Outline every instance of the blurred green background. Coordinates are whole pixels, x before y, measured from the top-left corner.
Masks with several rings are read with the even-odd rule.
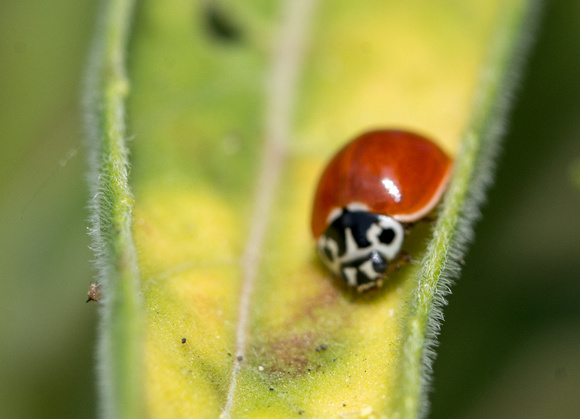
[[[545,417],[580,417],[580,190],[580,2],[548,0],[540,32],[519,90],[496,177],[462,275],[449,299],[435,370],[432,418]],[[0,357],[0,418],[96,417],[94,354],[97,304],[84,304],[93,273],[88,250],[84,147],[80,95],[84,65],[96,14],[95,2],[84,0],[54,0],[47,2],[25,0],[0,2]]]

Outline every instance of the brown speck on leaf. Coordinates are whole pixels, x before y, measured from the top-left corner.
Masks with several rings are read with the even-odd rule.
[[[87,304],[90,301],[98,301],[100,298],[100,292],[99,287],[94,281],[92,284],[91,282],[89,289],[87,293],[88,299],[86,300]]]
[[[186,338],[182,338],[181,341],[182,344],[185,344],[187,340]]]
[[[242,360],[243,362],[243,356],[237,356],[237,358],[236,359],[241,362]]]
[[[309,362],[309,354],[312,349],[313,344],[311,334],[291,334],[280,339],[275,339],[266,343],[266,345],[254,348],[254,350],[262,360],[262,362],[267,362],[267,366],[263,364],[267,372],[289,375],[301,374],[305,372]]]
[[[250,350],[264,369],[265,373],[279,377],[282,375],[288,377],[297,376],[319,371],[322,367],[315,362],[322,358],[315,353],[329,349],[328,336],[333,336],[333,331],[350,323],[350,317],[346,311],[338,309],[337,305],[341,302],[341,292],[329,282],[323,285],[321,292],[313,296],[300,301],[300,308],[287,321],[280,333],[266,336],[263,340],[255,340]],[[333,315],[329,318],[320,315],[321,310],[327,311]],[[298,324],[306,324],[310,327],[300,328],[294,327]]]

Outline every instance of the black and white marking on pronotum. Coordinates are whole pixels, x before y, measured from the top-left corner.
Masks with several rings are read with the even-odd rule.
[[[333,211],[329,217],[329,226],[317,242],[317,249],[323,261],[334,274],[344,279],[349,286],[355,288],[360,292],[373,288],[381,286],[387,272],[389,264],[399,256],[404,238],[405,233],[403,225],[389,216],[369,212],[360,205],[350,205],[349,207]]]

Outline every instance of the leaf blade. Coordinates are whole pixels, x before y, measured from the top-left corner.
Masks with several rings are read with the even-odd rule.
[[[481,2],[473,5],[471,20],[463,21],[465,10],[448,4],[446,10],[422,2],[399,8],[377,2],[362,7],[343,2],[321,13],[338,28],[328,38],[325,24],[315,31],[312,51],[305,62],[306,78],[299,90],[295,128],[290,128],[291,101],[283,106],[282,115],[268,132],[268,101],[260,81],[267,76],[274,32],[276,9],[258,1],[232,7],[258,30],[245,37],[226,45],[199,30],[205,18],[203,9],[178,0],[171,8],[152,2],[140,13],[131,73],[136,88],[129,104],[130,121],[138,137],[133,144],[132,184],[137,198],[133,225],[145,302],[145,340],[147,409],[152,416],[219,415],[224,409],[235,416],[271,414],[272,405],[280,417],[303,412],[314,415],[383,413],[390,406],[386,394],[396,385],[392,366],[409,355],[413,357],[414,371],[421,371],[422,343],[400,355],[399,348],[405,329],[400,328],[418,269],[415,265],[394,276],[382,294],[376,298],[356,297],[341,292],[315,260],[306,226],[313,186],[326,156],[351,133],[386,124],[407,125],[433,134],[447,150],[454,150],[469,112],[464,109],[477,80],[476,74],[500,3]],[[360,61],[352,59],[353,45],[333,45],[334,40],[348,41],[353,12],[366,24],[358,33],[375,54],[359,54]],[[419,227],[409,243],[414,255],[423,256],[429,229]],[[408,405],[400,404],[393,410],[417,415],[420,397],[417,384],[404,391],[414,400]],[[292,131],[292,143],[262,138],[280,127],[285,136]],[[458,33],[473,30],[473,39],[459,39],[452,53],[447,43]],[[414,342],[423,342],[427,311],[423,310]],[[255,189],[266,191],[265,205],[249,199]],[[256,273],[256,290],[243,286],[249,270]],[[383,49],[382,38],[389,37],[398,48]],[[459,65],[462,69],[460,81],[449,70]],[[232,371],[239,383],[230,392]],[[332,81],[332,60],[340,66]],[[251,334],[239,337],[248,322]],[[439,38],[430,36],[434,28],[444,35]],[[262,256],[259,249],[262,236],[266,244]],[[259,161],[270,169],[256,170]],[[240,312],[250,308],[246,321]],[[342,90],[353,93],[348,101]],[[413,65],[430,62],[430,68]],[[255,234],[254,218],[261,233]],[[195,34],[191,36],[192,14]],[[448,99],[442,107],[440,97]]]

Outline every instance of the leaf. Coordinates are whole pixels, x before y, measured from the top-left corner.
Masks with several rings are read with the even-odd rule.
[[[110,2],[101,39],[105,40],[93,65],[93,119],[88,123],[96,128],[94,232],[104,291],[101,359],[103,400],[107,417],[140,417],[142,405],[149,417],[332,416],[390,416],[413,417],[424,413],[430,358],[449,277],[454,276],[492,170],[498,135],[496,121],[507,109],[504,98],[513,89],[510,76],[519,65],[512,57],[519,51],[533,3],[488,1],[434,3],[417,1],[403,3],[293,0],[277,4],[257,0],[239,3],[147,2],[138,10],[129,61],[131,86],[127,116],[131,136],[131,188],[127,182],[127,158],[123,101],[127,92],[123,64],[131,1]],[[428,134],[453,155],[461,143],[453,179],[433,230],[426,224],[415,227],[406,246],[418,263],[401,269],[377,296],[359,296],[344,292],[317,261],[307,226],[314,187],[325,162],[344,142],[367,129],[392,126],[405,127]]]

